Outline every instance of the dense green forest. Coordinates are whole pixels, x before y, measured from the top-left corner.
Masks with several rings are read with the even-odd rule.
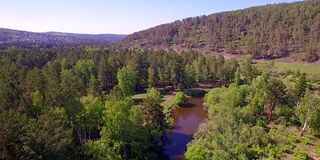
[[[301,2],[276,4],[250,8],[246,9],[212,14],[207,16],[203,16],[188,18],[170,23],[161,25],[145,30],[137,32],[126,37],[120,41],[120,46],[133,49],[156,50],[173,50],[180,52],[193,50],[205,53],[217,53],[221,52],[235,54],[249,54],[256,58],[272,59],[274,58],[285,57],[291,54],[296,53],[301,54],[300,59],[304,61],[313,62],[319,60],[320,40],[320,0],[307,0]]]
[[[319,80],[298,71],[288,71],[282,74],[268,69],[273,66],[272,62],[265,64],[255,64],[249,56],[246,60],[226,59],[222,56],[205,55],[194,52],[179,54],[175,52],[152,51],[115,50],[107,48],[84,47],[41,49],[37,48],[29,49],[10,48],[0,52],[0,158],[9,159],[144,159],[165,159],[162,148],[165,143],[164,136],[165,132],[170,126],[168,112],[161,105],[160,88],[166,88],[184,91],[200,85],[215,86],[205,97],[209,113],[208,119],[194,135],[194,140],[188,145],[188,149],[185,155],[187,159],[256,159],[265,157],[274,158],[281,158],[285,154],[292,154],[296,157],[305,158],[312,156],[308,149],[304,149],[298,146],[305,144],[311,148],[313,154],[318,141],[315,136],[319,134],[320,106],[318,88]],[[306,125],[300,135],[308,135],[301,138],[299,134],[287,137],[285,129],[291,127],[302,129]],[[147,97],[141,102],[136,102],[130,97],[137,93],[143,92],[148,88]]]
[[[112,50],[108,48],[79,47],[42,49],[36,47],[31,49],[10,48],[6,50],[0,51],[0,109],[1,113],[0,134],[1,158],[14,159],[72,159],[80,157],[98,159],[104,158],[111,159],[140,159],[144,157],[161,157],[161,149],[159,149],[159,140],[168,126],[167,121],[168,117],[164,114],[158,97],[157,90],[150,90],[150,96],[141,103],[140,107],[135,107],[134,101],[129,97],[137,92],[142,92],[147,87],[162,87],[170,85],[176,88],[183,90],[199,82],[211,83],[220,81],[226,84],[230,83],[237,65],[237,60],[225,61],[223,56],[206,58],[202,55],[194,52],[185,55],[160,51],[154,52],[147,52],[123,50]],[[211,72],[208,62],[217,64],[213,67],[218,73]],[[225,68],[221,71],[218,66],[224,64]],[[203,75],[201,70],[205,68],[207,72]]]

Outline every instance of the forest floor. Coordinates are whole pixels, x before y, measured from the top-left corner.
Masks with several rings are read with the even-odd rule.
[[[317,149],[320,145],[320,141],[318,137],[311,134],[307,132],[305,132],[304,136],[300,136],[301,130],[301,128],[294,126],[285,126],[281,125],[269,124],[268,127],[271,128],[279,130],[278,134],[282,134],[287,140],[288,141],[293,144],[294,147],[291,154],[285,153],[282,158],[287,159],[296,159],[293,157],[299,157],[300,152],[296,151],[298,150],[307,151],[308,153],[309,158],[313,160],[319,160],[320,158],[317,154]]]

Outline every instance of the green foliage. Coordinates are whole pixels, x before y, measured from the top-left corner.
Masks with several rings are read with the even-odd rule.
[[[293,94],[296,99],[297,103],[300,103],[300,100],[304,95],[308,86],[307,81],[306,73],[302,73],[298,78],[298,79],[294,86]]]
[[[64,110],[60,108],[51,109],[38,116],[38,119],[30,119],[25,115],[17,112],[13,110],[5,111],[1,111],[0,120],[0,124],[1,135],[0,139],[1,147],[6,146],[5,148],[1,148],[0,156],[4,158],[13,159],[48,159],[52,158],[55,159],[68,158],[72,156],[67,154],[67,152],[71,153],[75,156],[75,152],[70,152],[69,148],[72,144],[72,130],[68,127],[66,114]]]
[[[269,102],[269,113],[268,120],[271,121],[273,111],[275,108],[277,104],[283,104],[286,98],[286,87],[282,81],[278,79],[274,78],[271,78],[267,87],[267,92],[268,96],[267,98]]]
[[[293,151],[295,147],[292,145],[283,145],[282,147],[281,145],[280,152],[282,153],[286,153],[291,154]]]
[[[90,134],[91,131],[97,131],[101,129],[103,120],[103,112],[105,109],[104,105],[98,98],[91,95],[80,97],[80,101],[83,106],[83,109],[80,114],[77,115],[76,125],[79,138],[91,139]]]
[[[311,145],[312,144],[309,138],[302,138],[301,140],[301,144],[306,145]]]
[[[187,99],[187,96],[182,92],[177,92],[174,98],[174,104],[177,105],[181,105],[185,103],[186,103]]]
[[[121,90],[124,97],[130,96],[134,94],[135,92],[135,86],[136,80],[133,72],[128,67],[124,67],[120,69],[117,74],[117,78],[119,87]]]
[[[143,116],[144,120],[144,124],[148,126],[151,130],[151,131],[154,135],[161,136],[165,131],[168,127],[168,126],[166,123],[166,118],[162,107],[159,102],[159,100],[149,97],[147,97],[144,101],[142,105]]]
[[[42,112],[45,108],[45,104],[43,96],[40,92],[40,91],[37,90],[37,91],[31,93],[32,99],[32,105],[30,111],[32,116],[37,117],[42,114]]]
[[[269,158],[268,159],[272,158],[277,159],[279,159],[281,156],[281,152],[278,146],[269,143],[266,148],[269,152],[268,153]]]
[[[237,68],[236,72],[235,73],[235,81],[234,81],[239,87],[242,83],[241,74],[240,72],[240,68]]]
[[[162,100],[160,92],[153,87],[149,89],[148,90],[147,98],[149,98],[156,102],[158,104],[160,104]]]
[[[230,85],[227,91],[221,93],[220,98],[220,104],[232,107],[236,107],[243,106],[245,98],[241,93],[238,87]]]
[[[122,100],[124,98],[121,90],[119,86],[117,85],[115,86],[114,86],[112,90],[110,92],[106,97],[107,100],[111,102],[116,102]]]
[[[240,74],[243,76],[246,83],[246,84],[250,84],[253,79],[253,77],[254,79],[257,73],[257,70],[253,64],[252,59],[252,57],[247,57],[245,60],[240,63]]]
[[[25,114],[21,114],[11,109],[9,110],[2,110],[1,108],[0,115],[0,145],[1,143],[0,150],[0,157],[6,159],[12,159],[17,158],[21,155],[22,149],[22,142],[20,141],[21,137],[25,132],[25,128],[28,124],[28,120],[26,115]]]
[[[104,119],[104,124],[101,132],[100,133],[102,138],[96,141],[91,141],[86,145],[88,154],[92,155],[94,159],[120,159],[124,156],[130,159],[135,158],[139,159],[139,157],[142,158],[143,154],[141,148],[147,147],[151,145],[149,139],[151,136],[148,132],[147,128],[143,127],[143,123],[142,114],[141,110],[133,107],[133,101],[126,99],[121,101],[115,102],[106,102],[106,108]]]
[[[61,62],[61,72],[65,70],[68,70],[68,66],[66,58],[63,58]]]
[[[294,148],[293,151],[293,155],[294,155],[296,160],[307,160],[308,158],[308,153],[307,152],[297,148]]]
[[[261,127],[266,128],[267,124],[266,121],[262,120],[258,120],[256,124],[256,126],[260,126]]]
[[[320,112],[320,101],[318,95],[310,93],[312,92],[308,90],[307,90],[305,95],[302,99],[301,105],[300,106],[296,108],[295,112],[301,123],[302,123],[306,122],[307,126],[309,126],[312,131],[315,132],[319,131],[320,129],[320,125],[319,127],[320,121],[320,116],[319,118]]]
[[[254,158],[258,158],[263,156],[264,154],[265,156],[265,152],[263,148],[262,148],[258,145],[253,145],[251,149],[249,150],[250,154],[250,157]]]
[[[316,155],[319,156],[320,156],[320,146],[316,147]]]
[[[298,137],[294,135],[289,134],[288,137],[288,141],[289,139],[290,143],[300,143],[301,139]]]
[[[66,123],[66,114],[58,108],[57,109],[53,109],[42,115],[36,120],[30,120],[28,125],[26,129],[26,135],[27,136],[23,137],[22,156],[24,158],[39,159],[37,158],[43,159],[42,158],[46,159],[51,158],[59,159],[65,157],[62,155],[67,154],[68,148],[71,144],[72,140],[72,131],[67,127]]]
[[[220,103],[220,95],[227,90],[225,89],[227,88],[215,88],[211,90],[208,92],[209,93],[205,95],[205,101],[208,106],[212,106],[217,104]]]
[[[155,77],[154,70],[152,68],[148,68],[148,87],[151,88],[155,86],[155,82],[154,81]]]
[[[196,71],[194,65],[192,65],[188,64],[188,66],[187,64],[185,70],[187,77],[188,82],[191,86],[195,84],[196,84],[197,80],[196,79],[197,74],[196,76]]]
[[[289,126],[288,119],[292,122],[297,122],[296,117],[302,123],[307,122],[307,130],[317,134],[319,119],[319,98],[316,93],[303,90],[309,80],[309,75],[297,73],[286,78],[289,83],[295,83],[295,88],[297,92],[293,92],[292,85],[283,85],[276,73],[256,70],[256,65],[250,58],[240,63],[240,68],[237,60],[223,58],[223,56],[203,55],[196,52],[191,52],[178,54],[173,51],[152,51],[116,50],[97,48],[92,50],[85,47],[70,47],[72,48],[28,49],[12,49],[0,52],[0,159],[82,159],[86,155],[94,159],[157,159],[156,152],[143,153],[161,145],[153,144],[151,139],[161,135],[173,121],[171,114],[177,105],[185,103],[188,98],[181,91],[173,98],[168,100],[164,107],[160,106],[161,100],[161,94],[154,88],[149,88],[148,93],[140,95],[146,100],[139,106],[134,106],[129,96],[136,92],[141,92],[149,81],[154,86],[160,87],[173,86],[172,89],[184,89],[193,85],[214,86],[205,97],[205,101],[208,111],[208,118],[199,128],[188,147],[186,154],[187,159],[256,159],[268,157],[278,158],[282,153],[291,153],[292,147],[298,142],[305,147],[312,147],[314,140],[296,137],[290,137],[291,133],[277,129],[269,128],[280,128],[278,121]],[[277,106],[275,119],[274,123],[268,124],[265,116],[273,99]],[[291,102],[297,101],[296,97],[302,96],[299,108]],[[229,87],[217,87],[222,84]],[[153,71],[148,74],[148,68]]]
[[[261,157],[266,155],[266,152],[262,148],[266,147],[271,141],[271,137],[267,134],[263,128],[259,126],[252,127],[244,123],[243,122],[241,108],[245,105],[244,98],[250,94],[245,93],[250,89],[240,88],[235,84],[231,84],[228,89],[224,88],[216,88],[211,90],[206,96],[206,103],[209,104],[209,118],[207,122],[199,127],[197,132],[194,135],[194,140],[188,144],[188,148],[185,155],[193,159],[195,156],[198,159],[234,159],[232,158],[241,159],[250,158],[252,159]],[[197,150],[197,148],[207,148],[205,149]],[[233,142],[237,140],[237,144]]]
[[[198,144],[193,144],[195,145],[188,145],[187,148],[188,146],[188,150],[184,155],[185,157],[184,158],[188,160],[205,160],[210,159],[210,156],[208,156],[210,153],[210,151],[202,145]]]

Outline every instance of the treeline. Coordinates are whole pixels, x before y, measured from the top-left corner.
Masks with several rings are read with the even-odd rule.
[[[61,33],[55,32],[39,33],[23,31],[15,30],[0,28],[0,51],[14,46],[22,48],[31,48],[38,47],[42,48],[65,47],[72,47],[81,45],[101,46],[106,46],[118,41],[126,35],[103,34],[97,35],[83,34]]]
[[[319,42],[320,32],[319,28],[320,24],[320,0],[307,0],[307,1],[291,3],[284,3],[273,5],[269,5],[228,12],[217,13],[208,16],[194,17],[176,21],[172,23],[160,25],[143,31],[137,32],[124,38],[120,42],[120,46],[131,48],[148,49],[155,49],[174,50],[179,52],[184,51],[196,50],[205,53],[225,52],[233,54],[249,54],[256,58],[274,59],[273,58],[285,57],[292,53],[303,53],[300,58],[305,61],[311,62],[319,60]]]
[[[151,87],[161,87],[172,86],[171,89],[179,89],[183,90],[201,83],[212,85],[216,83],[228,85],[234,80],[234,72],[241,66],[236,59],[227,60],[220,56],[205,55],[194,52],[179,54],[174,52],[154,51],[147,52],[126,50],[115,50],[106,48],[82,47],[41,49],[37,48],[28,49],[10,48],[0,52],[0,157],[7,159],[101,159],[130,159],[159,158],[163,157],[162,147],[164,144],[163,135],[168,126],[168,117],[160,104],[161,100],[159,92]],[[148,94],[146,99],[137,107],[130,97],[135,93],[144,91],[148,87]]]
[[[142,92],[144,88],[172,86],[171,89],[179,89],[183,90],[191,87],[195,87],[199,84],[214,85],[214,84],[227,85],[234,81],[234,73],[238,70],[251,80],[250,74],[254,74],[258,71],[251,69],[248,63],[252,63],[251,59],[240,64],[236,59],[226,59],[222,56],[205,55],[195,52],[191,52],[180,54],[175,52],[153,51],[114,50],[107,48],[78,47],[72,47],[68,48],[61,48],[41,49],[37,48],[27,49],[11,48],[0,52],[1,64],[1,105],[7,108],[17,108],[30,105],[31,93],[38,91],[44,96],[46,103],[52,106],[61,106],[71,95],[82,96],[91,94],[97,97],[101,97],[110,92],[116,85],[121,86],[123,82],[118,79],[127,79],[132,87],[127,95],[131,95],[137,92]]]

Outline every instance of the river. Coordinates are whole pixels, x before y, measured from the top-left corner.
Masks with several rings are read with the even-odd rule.
[[[165,154],[172,160],[182,160],[183,156],[186,151],[186,146],[192,139],[192,135],[197,129],[199,124],[204,121],[204,120],[207,116],[207,112],[203,106],[204,100],[203,102],[203,98],[189,98],[187,104],[178,108],[174,110],[173,115],[173,129],[168,132],[167,135],[171,142],[171,144],[165,146]]]

